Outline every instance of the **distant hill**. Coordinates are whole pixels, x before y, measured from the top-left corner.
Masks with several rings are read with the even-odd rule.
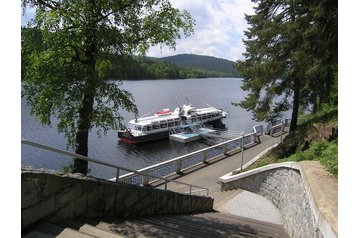
[[[222,72],[227,73],[233,76],[234,77],[239,77],[239,73],[237,71],[234,67],[235,62],[226,59],[222,59],[210,56],[197,55],[193,54],[181,54],[177,55],[167,57],[157,58],[156,57],[157,60],[173,64],[179,66],[184,67],[204,69],[205,70]]]

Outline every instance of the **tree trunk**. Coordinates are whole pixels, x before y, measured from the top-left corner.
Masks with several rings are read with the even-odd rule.
[[[93,0],[89,2],[89,7],[92,9],[88,15],[88,27],[85,28],[86,40],[85,39],[86,51],[85,49],[87,71],[86,75],[82,105],[81,109],[79,111],[78,130],[76,134],[76,153],[84,156],[88,156],[88,139],[89,131],[91,127],[91,115],[93,110],[96,87],[97,76],[95,68],[96,62],[97,51],[96,36],[96,10],[95,1]],[[88,171],[88,161],[77,159],[75,159],[73,172],[77,172],[86,175]]]
[[[293,108],[292,112],[291,117],[290,131],[294,131],[295,130],[297,126],[297,122],[299,106],[300,91],[298,87],[295,87],[294,91],[293,104]]]
[[[76,148],[75,153],[78,154],[85,156],[88,156],[88,138],[90,126],[91,121],[90,120],[92,111],[93,111],[94,96],[90,94],[85,94],[83,100],[83,104],[81,110],[79,111],[79,115],[78,130],[76,134]],[[85,175],[87,174],[88,168],[88,162],[84,160],[79,159],[75,159],[74,162],[74,167],[73,172],[76,173],[81,173]]]

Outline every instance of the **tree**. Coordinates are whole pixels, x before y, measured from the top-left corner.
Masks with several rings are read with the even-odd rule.
[[[51,115],[55,115],[59,121],[57,127],[58,131],[65,134],[69,146],[73,147],[77,154],[88,156],[88,134],[93,127],[99,128],[99,133],[105,133],[110,129],[117,129],[122,126],[120,110],[126,110],[137,115],[137,109],[132,96],[129,92],[122,89],[114,82],[105,79],[106,72],[111,66],[108,55],[113,54],[119,55],[125,58],[130,55],[144,54],[150,46],[158,44],[175,48],[175,39],[180,38],[182,33],[187,36],[193,33],[193,26],[194,22],[188,12],[173,8],[168,0],[124,0],[120,1],[102,0],[22,0],[24,10],[29,7],[35,7],[36,11],[35,18],[31,25],[35,29],[41,33],[43,49],[31,48],[33,38],[26,34],[22,35],[22,47],[24,51],[31,52],[28,56],[28,63],[23,80],[23,94],[32,108],[31,113],[38,117],[41,123],[49,125]],[[74,172],[87,173],[88,165],[86,161],[74,159]]]
[[[242,88],[250,91],[248,96],[239,104],[244,108],[253,112],[254,118],[258,120],[271,120],[280,116],[282,111],[292,108],[291,123],[290,130],[295,130],[297,124],[298,110],[303,101],[312,103],[312,95],[317,87],[310,87],[318,80],[312,76],[319,72],[326,71],[323,64],[317,64],[317,69],[312,67],[312,61],[321,62],[322,57],[318,52],[322,51],[327,44],[320,46],[317,41],[311,42],[312,37],[325,42],[327,34],[321,35],[319,31],[313,29],[319,27],[320,21],[327,23],[327,19],[335,18],[334,14],[327,16],[320,14],[311,15],[315,12],[319,12],[326,1],[316,1],[296,0],[288,1],[276,0],[268,1],[254,0],[258,4],[253,15],[245,17],[251,27],[245,33],[248,39],[244,41],[246,47],[245,60],[239,61],[237,65],[240,73],[244,77]],[[335,28],[326,31],[330,34],[335,34]],[[333,50],[326,58],[332,60]],[[292,105],[289,101],[292,96]],[[326,75],[332,75],[331,71]],[[326,52],[331,50],[325,48]]]

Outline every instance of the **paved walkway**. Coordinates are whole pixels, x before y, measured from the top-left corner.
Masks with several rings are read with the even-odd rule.
[[[197,166],[191,169],[189,169],[178,175],[177,174],[170,177],[171,179],[175,179],[177,181],[188,183],[202,187],[209,188],[209,196],[222,189],[221,188],[219,180],[219,177],[231,172],[236,169],[241,167],[242,153],[240,152],[238,153],[232,154],[229,156],[223,156],[215,160],[210,161],[206,164]],[[265,135],[260,137],[261,143],[253,146],[244,150],[243,160],[245,164],[266,149],[280,142],[280,137],[273,137]],[[188,187],[186,186],[172,183],[168,185],[168,189],[175,191],[182,192],[188,192]]]
[[[223,156],[205,165],[199,165],[192,169],[185,171],[179,175],[174,175],[170,178],[178,181],[209,188],[209,195],[215,197],[221,190],[221,186],[218,178],[236,169],[241,167],[242,153],[240,152],[227,156]],[[219,207],[216,207],[216,210],[225,213],[236,215],[274,224],[282,225],[283,223],[281,215],[278,209],[273,205],[271,201],[257,194],[241,190],[233,197],[232,197]],[[268,148],[280,142],[281,138],[264,135],[260,137],[261,143],[253,146],[244,150],[243,163],[244,165]],[[168,185],[169,190],[182,192],[188,192],[188,187],[183,185],[173,183]]]
[[[311,191],[312,196],[316,203],[319,210],[326,219],[331,225],[335,232],[338,232],[338,181],[321,165],[315,161],[300,162]],[[224,156],[205,165],[201,165],[186,171],[179,175],[174,175],[172,178],[179,181],[209,188],[209,195],[213,196],[221,190],[219,177],[231,172],[236,169],[241,167],[242,152],[228,156]],[[225,203],[217,210],[241,216],[277,224],[283,224],[279,212],[269,200],[264,200],[262,196],[245,191],[242,191]],[[243,158],[244,164],[247,163],[266,149],[280,142],[281,137],[272,137],[264,135],[260,137],[262,143],[245,150]],[[168,188],[174,191],[188,192],[188,188],[185,186],[170,184]]]
[[[220,212],[225,213],[236,215],[241,217],[245,217],[257,220],[274,224],[283,225],[283,220],[280,212],[277,207],[275,207],[271,201],[264,197],[248,191],[240,190],[242,191],[226,202],[221,206],[216,209]]]

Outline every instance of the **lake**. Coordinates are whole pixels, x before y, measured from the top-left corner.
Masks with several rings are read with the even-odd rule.
[[[222,121],[230,131],[242,132],[247,133],[252,132],[252,127],[258,123],[252,120],[252,114],[241,108],[232,105],[231,102],[238,102],[243,99],[247,93],[240,88],[241,83],[241,79],[235,78],[209,78],[207,79],[163,80],[140,80],[136,81],[124,80],[121,87],[129,91],[133,94],[140,116],[144,115],[151,112],[150,116],[155,112],[165,108],[175,109],[175,107],[182,105],[188,101],[196,107],[199,108],[211,105],[229,112],[229,116]],[[89,141],[89,157],[114,164],[133,169],[138,169],[177,157],[178,156],[212,145],[215,141],[202,140],[184,144],[167,140],[158,141],[142,145],[130,145],[119,142],[117,138],[117,131],[113,130],[98,138],[95,128],[90,134]],[[27,106],[25,98],[22,98],[21,105],[22,120],[21,131],[22,138],[47,145],[66,150],[66,141],[63,135],[56,132],[56,119],[53,119],[53,123],[52,127],[44,127],[40,125],[34,117],[30,116],[30,108]],[[54,153],[45,151],[22,144],[21,164],[41,168],[45,168],[59,170],[65,165],[69,163],[70,159]],[[90,163],[91,175],[104,178],[110,178],[115,177],[116,170]],[[125,119],[124,125],[134,116],[124,111],[122,113]]]

